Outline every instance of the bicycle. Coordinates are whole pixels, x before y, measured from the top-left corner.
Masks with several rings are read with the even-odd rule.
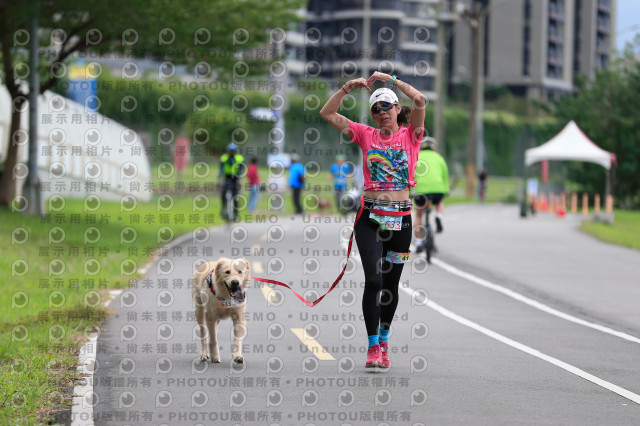
[[[224,205],[222,210],[221,215],[227,224],[232,223],[236,218],[235,207],[235,203],[233,191],[233,187],[234,183],[231,179],[227,179],[223,186],[222,191],[224,191]]]
[[[432,255],[436,253],[437,251],[435,244],[435,235],[432,228],[430,223],[429,218],[431,211],[431,202],[428,198],[424,206],[425,222],[424,226],[425,234],[421,241],[423,243],[418,246],[417,253],[419,253],[423,250],[425,251],[427,263],[430,264]]]
[[[435,236],[431,226],[429,218],[431,211],[431,203],[429,200],[425,206],[425,232],[426,234],[424,243],[427,262],[430,264],[432,255],[437,251],[435,245]]]

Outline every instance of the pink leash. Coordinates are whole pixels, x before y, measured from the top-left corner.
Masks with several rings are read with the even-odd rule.
[[[348,261],[350,257],[353,241],[355,227],[362,213],[364,204],[363,197],[361,200],[361,206],[357,214],[353,227],[354,228],[349,239],[347,256],[347,260],[339,275],[326,293],[313,302],[310,302],[288,285],[282,282],[265,278],[253,277],[251,278],[257,281],[285,287],[289,289],[304,303],[308,306],[312,307],[319,303],[319,302],[335,288],[342,278],[348,265]],[[381,215],[390,216],[404,216],[409,215],[412,211],[398,212],[375,209],[371,209],[371,212]]]

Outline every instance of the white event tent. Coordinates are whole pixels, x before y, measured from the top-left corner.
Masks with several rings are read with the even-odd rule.
[[[564,161],[578,161],[595,163],[604,167],[607,171],[605,174],[606,178],[605,191],[606,195],[611,194],[611,183],[609,170],[613,166],[617,164],[617,159],[615,154],[602,149],[589,139],[572,119],[556,136],[545,143],[537,147],[529,149],[525,151],[525,166],[529,166],[538,162],[547,160]]]
[[[574,121],[570,121],[556,136],[542,145],[525,151],[525,165],[529,166],[535,163],[547,160],[556,160],[592,162],[600,165],[609,170],[611,166],[616,164],[616,158],[615,154],[604,150],[599,147],[584,134]]]

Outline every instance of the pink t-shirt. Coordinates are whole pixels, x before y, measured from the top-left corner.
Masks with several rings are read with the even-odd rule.
[[[416,183],[414,177],[419,150],[422,139],[422,133],[417,139],[414,135],[413,126],[401,127],[394,135],[385,136],[381,135],[380,129],[350,121],[349,128],[352,141],[361,147],[363,159],[364,190],[380,191],[385,190],[401,190],[407,187],[413,187]]]
[[[249,181],[249,185],[253,185],[261,183],[260,182],[258,172],[258,168],[257,164],[251,163],[248,168],[247,177]]]

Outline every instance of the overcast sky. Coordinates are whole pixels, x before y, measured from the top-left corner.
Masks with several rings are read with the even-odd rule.
[[[616,45],[619,50],[622,50],[627,42],[632,40],[636,34],[640,33],[640,0],[617,0],[617,26]]]

